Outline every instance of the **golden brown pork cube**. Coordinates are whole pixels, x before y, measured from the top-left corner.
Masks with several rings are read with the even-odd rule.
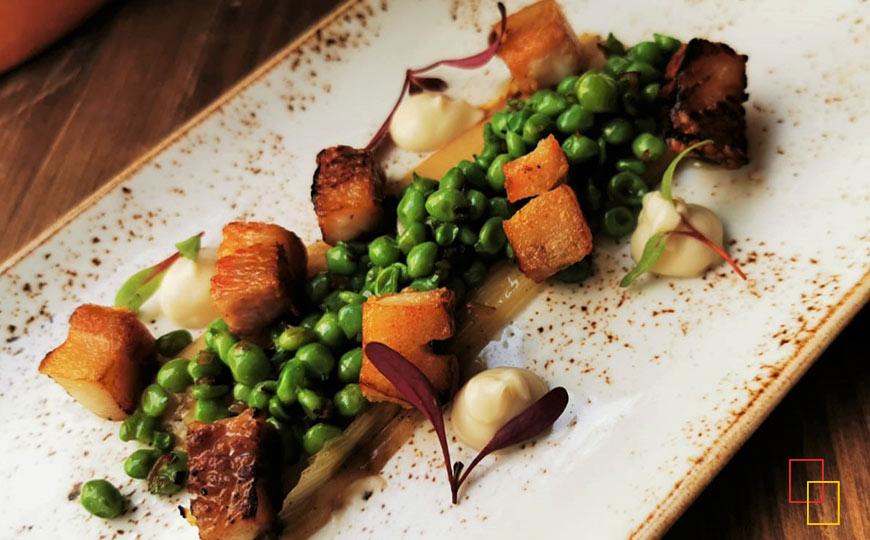
[[[188,466],[190,473],[187,489],[194,497],[191,503],[191,511],[202,540],[252,540],[273,529],[275,522],[281,461],[275,428],[265,421],[265,414],[249,408],[239,415],[209,424],[198,422],[191,423],[186,435],[186,450],[189,456]]]
[[[569,166],[565,154],[553,134],[540,141],[532,152],[504,164],[505,187],[509,201],[513,202],[542,194],[562,184],[566,181]]]
[[[222,233],[222,241],[219,246],[218,257],[229,255],[238,250],[258,244],[279,244],[284,248],[289,266],[294,279],[304,277],[307,264],[307,251],[305,246],[296,234],[278,225],[258,222],[231,222],[224,226]]]
[[[86,304],[77,308],[70,317],[68,338],[63,344],[46,355],[39,365],[39,372],[49,376],[59,384],[75,399],[98,416],[111,420],[123,420],[136,409],[147,378],[152,375],[156,362],[155,340],[148,330],[133,312],[127,309]]]
[[[531,200],[510,219],[503,223],[505,233],[514,251],[521,271],[527,276],[537,282],[541,282],[561,270],[583,259],[592,249],[592,237],[591,232],[584,218],[575,194],[570,187],[563,185]]]
[[[378,227],[382,218],[381,202],[383,194],[383,176],[371,152],[346,146],[335,146],[322,150],[317,156],[317,169],[315,173],[312,191],[312,199],[324,242],[333,245],[340,241],[349,241]]]
[[[433,353],[429,345],[431,341],[448,339],[453,335],[455,296],[449,289],[442,288],[429,291],[408,291],[369,298],[363,305],[363,352],[368,343],[380,342],[397,351],[422,371],[438,393],[452,397],[458,378],[457,358],[453,355],[441,355]],[[410,407],[401,394],[375,367],[364,354],[360,378],[360,387],[369,401],[391,401],[406,407]]]

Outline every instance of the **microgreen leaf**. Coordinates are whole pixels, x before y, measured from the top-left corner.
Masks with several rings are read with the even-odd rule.
[[[687,220],[683,217],[682,224],[690,231],[674,231],[674,234],[677,234],[691,237],[706,244],[711,249],[721,256],[734,270],[743,280],[747,279],[746,274],[742,271],[738,265],[724,250],[714,243],[698,230]]]
[[[663,198],[672,203],[672,191],[673,177],[677,166],[682,159],[692,151],[702,146],[713,143],[712,139],[708,139],[694,144],[685,149],[674,158],[668,166],[663,175],[662,178],[660,190]]]
[[[501,18],[500,31],[493,42],[483,51],[468,57],[454,59],[440,60],[422,68],[406,70],[405,80],[398,98],[387,117],[368,144],[366,150],[373,151],[389,130],[389,125],[394,114],[404,97],[406,93],[413,94],[418,93],[422,90],[443,91],[447,89],[447,83],[441,79],[422,77],[418,76],[441,66],[446,66],[464,69],[475,69],[484,65],[494,56],[501,44],[506,30],[507,18],[506,9],[503,3],[499,1],[498,6]]]
[[[641,257],[634,268],[624,276],[620,283],[621,288],[630,286],[635,279],[648,271],[657,262],[664,250],[671,232],[660,232],[651,236],[646,243]]]
[[[201,243],[201,239],[200,235],[195,235],[174,245],[182,257],[195,261],[200,250]]]
[[[516,416],[500,428],[464,471],[462,475],[454,485],[453,496],[453,502],[456,503],[458,499],[458,490],[475,466],[484,458],[493,452],[503,449],[533,438],[539,435],[552,426],[568,405],[568,394],[564,387],[556,387],[551,390],[532,405]]]

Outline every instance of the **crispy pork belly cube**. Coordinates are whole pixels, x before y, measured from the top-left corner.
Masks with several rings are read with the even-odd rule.
[[[98,416],[111,420],[123,420],[136,409],[144,383],[153,373],[156,352],[154,338],[133,312],[127,309],[86,304],[77,308],[70,318],[68,337],[62,345],[46,355],[39,365],[39,372],[50,377],[63,387],[75,399]]]
[[[563,185],[533,199],[503,224],[506,235],[514,251],[521,271],[527,276],[537,282],[541,282],[561,270],[583,259],[592,249],[592,235],[581,211],[576,195],[570,187]]]
[[[448,339],[453,335],[455,296],[449,289],[442,288],[424,292],[410,291],[370,298],[363,305],[363,352],[368,343],[380,342],[397,351],[422,371],[438,393],[451,397],[458,379],[458,365],[455,355],[441,355],[433,353],[429,345],[431,341]],[[401,394],[375,367],[364,354],[360,378],[360,385],[364,395],[371,401],[391,401],[406,407],[410,407]]]
[[[319,240],[307,246],[307,270],[306,274],[307,278],[310,278],[321,272],[327,271],[326,253],[332,246],[321,240]]]
[[[335,146],[322,150],[317,156],[317,167],[312,188],[312,200],[324,241],[333,245],[340,241],[349,241],[378,227],[382,218],[381,201],[383,194],[383,176],[370,151],[357,149],[346,146]]]
[[[584,66],[584,55],[577,37],[555,0],[541,0],[518,11],[508,17],[505,35],[501,46],[497,54],[503,59],[520,91],[526,94],[557,84],[560,80],[569,75],[579,73]],[[494,38],[500,30],[500,22],[493,27]]]
[[[298,313],[294,300],[294,286],[301,282],[293,279],[293,275],[284,250],[278,243],[271,244],[256,244],[233,252],[218,259],[215,273],[211,280],[211,296],[217,312],[227,323],[232,332],[243,335],[249,335],[264,327],[287,311]]]
[[[191,511],[202,540],[252,540],[272,530],[275,524],[280,459],[276,434],[273,427],[265,421],[265,415],[252,409],[248,409],[239,415],[210,424],[195,422],[190,425],[186,435],[186,450],[189,456],[188,467],[190,471],[188,490],[194,497],[191,502]]]
[[[674,54],[666,69],[666,82],[662,93],[669,101],[669,123],[666,133],[668,144],[673,151],[678,152],[693,144],[709,138],[713,143],[695,150],[693,156],[730,169],[737,168],[748,163],[746,127],[744,102],[749,98],[745,91],[747,85],[746,68],[747,56],[738,54],[726,44],[712,42],[702,39],[692,39]]]
[[[223,257],[229,255],[238,250],[258,244],[280,244],[284,249],[293,279],[305,277],[307,263],[307,251],[305,246],[296,234],[278,225],[258,222],[232,222],[223,227],[222,240],[218,252],[218,257]]]
[[[569,166],[563,150],[553,134],[540,141],[532,152],[504,164],[505,187],[509,201],[513,202],[542,194],[562,184],[566,181]]]

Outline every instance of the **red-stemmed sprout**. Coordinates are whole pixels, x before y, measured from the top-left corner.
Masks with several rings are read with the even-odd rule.
[[[464,472],[462,462],[451,463],[442,412],[437,396],[430,382],[420,370],[400,354],[383,343],[369,343],[365,348],[365,355],[379,371],[392,383],[405,399],[421,412],[431,423],[439,439],[444,457],[453,503],[457,505],[459,489],[474,467],[489,454],[530,439],[539,435],[551,426],[566,408],[568,401],[567,391],[561,387],[554,388],[541,398],[498,430],[492,438],[473,460]]]
[[[507,20],[506,8],[503,3],[499,1],[498,6],[501,18],[500,31],[494,41],[484,50],[471,56],[462,58],[440,60],[421,68],[406,70],[405,79],[399,96],[386,119],[365,148],[371,152],[377,147],[388,131],[391,119],[407,92],[410,96],[423,91],[443,92],[448,86],[444,80],[433,77],[420,76],[440,66],[446,66],[464,69],[475,69],[483,66],[493,57],[501,45],[506,28]]]

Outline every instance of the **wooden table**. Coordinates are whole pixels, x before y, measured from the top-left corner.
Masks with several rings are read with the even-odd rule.
[[[72,34],[35,59],[0,77],[0,187],[5,196],[0,199],[0,260],[5,259],[42,230],[290,40],[335,5],[338,0],[161,0],[131,0],[112,3]],[[865,308],[668,534],[667,538],[717,539],[796,538],[870,538],[870,355],[863,333],[870,324],[870,308]],[[826,479],[841,481],[842,522],[841,526],[807,527],[804,504],[788,504],[788,460],[794,458],[824,458]]]

